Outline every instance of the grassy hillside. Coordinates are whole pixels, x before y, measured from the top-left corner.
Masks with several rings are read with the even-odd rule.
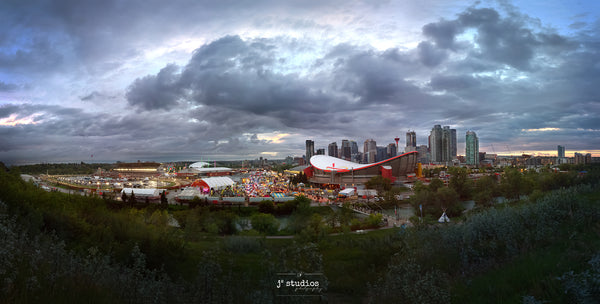
[[[406,229],[390,229],[361,234],[325,235],[323,222],[310,220],[329,217],[329,212],[314,210],[319,216],[293,216],[307,219],[306,227],[293,238],[273,239],[258,235],[244,236],[229,225],[237,213],[216,208],[172,211],[162,210],[155,206],[132,208],[101,198],[46,192],[20,179],[18,170],[0,170],[0,291],[2,302],[19,303],[43,302],[138,303],[181,303],[200,302],[269,303],[273,302],[388,303],[504,303],[545,301],[558,303],[586,301],[586,297],[598,296],[598,279],[600,272],[600,193],[598,186],[582,185],[546,193],[532,201],[521,201],[493,207],[466,215],[463,222],[446,225],[424,225]],[[324,290],[321,297],[278,297],[275,285],[278,273],[322,273],[320,280]],[[180,229],[167,225],[167,218],[175,213],[183,224]]]

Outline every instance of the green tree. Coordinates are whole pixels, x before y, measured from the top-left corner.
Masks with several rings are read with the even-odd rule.
[[[441,179],[435,178],[433,178],[430,183],[428,187],[431,192],[437,192],[438,189],[444,187],[444,183]]]
[[[308,220],[306,227],[301,233],[301,237],[307,241],[318,241],[326,236],[328,232],[328,228],[324,222],[322,217],[317,213],[313,213]]]
[[[371,213],[366,220],[366,225],[370,228],[378,228],[382,222],[383,220],[383,215],[379,213]]]
[[[447,187],[443,187],[438,190],[436,194],[437,198],[437,205],[438,209],[437,214],[442,215],[442,210],[446,209],[447,215],[452,216],[459,216],[462,211],[462,208],[459,203],[459,197],[455,190],[451,188]]]
[[[451,177],[449,183],[449,187],[455,190],[461,199],[469,199],[471,196],[471,189],[472,183],[468,177],[468,173],[466,168],[456,167],[452,167],[450,170]]]
[[[474,189],[473,198],[477,204],[484,205],[489,205],[492,201],[494,196],[498,195],[498,189],[497,191],[498,186],[496,181],[493,177],[489,176],[483,176],[476,181],[474,185]]]
[[[506,198],[511,199],[517,199],[521,193],[522,186],[523,182],[523,178],[521,173],[518,169],[514,168],[507,168],[504,173],[502,177],[501,184],[502,193]]]
[[[258,213],[251,216],[251,222],[253,229],[265,234],[276,234],[279,227],[279,223],[275,217],[272,214]]]

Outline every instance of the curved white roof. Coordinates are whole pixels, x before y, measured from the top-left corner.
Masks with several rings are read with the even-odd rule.
[[[344,172],[350,170],[355,170],[360,169],[366,167],[372,166],[374,164],[360,164],[353,162],[330,156],[324,155],[315,155],[310,158],[311,165],[321,170],[331,171],[338,172]]]
[[[353,162],[330,156],[324,155],[316,155],[310,158],[310,162],[312,166],[318,169],[328,172],[345,172],[353,170],[357,170],[375,166],[382,165],[387,169],[392,168],[385,164],[392,160],[410,154],[417,153],[419,152],[413,151],[407,153],[390,158],[384,160],[376,163],[360,164]]]

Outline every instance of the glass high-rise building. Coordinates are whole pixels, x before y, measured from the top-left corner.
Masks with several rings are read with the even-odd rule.
[[[452,129],[448,126],[441,127],[441,125],[435,125],[431,132],[429,137],[430,153],[431,161],[439,163],[446,162],[450,162],[456,158],[457,152],[457,146],[456,129]]]
[[[558,158],[565,158],[565,147],[560,145],[559,144],[557,148],[558,150]]]
[[[328,144],[328,155],[334,157],[338,157],[338,147],[336,142],[335,142]]]
[[[467,165],[478,165],[479,163],[479,145],[478,138],[475,132],[471,131],[467,131],[466,134],[466,147],[465,156]]]
[[[417,146],[416,141],[416,134],[414,131],[410,131],[406,133],[406,147],[415,147]]]
[[[351,145],[349,140],[345,139],[342,140],[340,155],[340,158],[347,160],[350,160],[351,158]]]
[[[363,149],[364,161],[366,163],[374,163],[376,160],[377,154],[377,150],[376,141],[372,139],[368,139],[366,140],[365,140]]]
[[[311,157],[314,156],[314,141],[312,140],[306,140],[306,151],[305,158],[306,156],[306,161],[309,162]]]

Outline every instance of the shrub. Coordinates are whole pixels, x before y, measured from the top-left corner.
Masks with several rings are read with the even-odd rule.
[[[251,217],[251,222],[253,229],[265,234],[276,234],[279,227],[279,223],[277,219],[271,214],[258,213]]]

